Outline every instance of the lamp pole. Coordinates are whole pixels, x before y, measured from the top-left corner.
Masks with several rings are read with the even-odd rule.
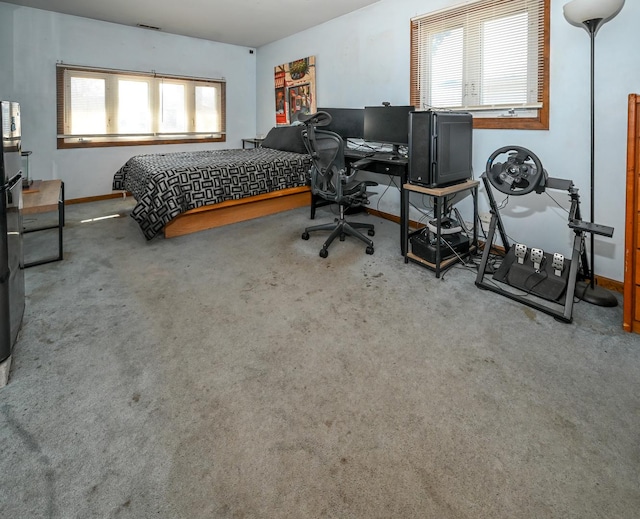
[[[598,30],[604,19],[602,18],[595,18],[581,22],[590,35],[590,219],[592,223],[595,222],[595,37]],[[596,285],[595,274],[595,238],[594,233],[590,233],[590,237],[589,278],[588,283],[579,283],[576,291],[576,295],[583,300],[592,304],[605,307],[612,307],[617,306],[617,299],[612,293]]]
[[[571,24],[585,28],[590,36],[590,184],[590,212],[591,222],[595,222],[595,37],[600,26],[618,14],[624,4],[624,0],[572,0],[563,7],[565,17]],[[594,233],[590,233],[590,245],[589,266],[584,270],[588,272],[588,282],[578,282],[576,289],[576,296],[595,305],[612,307],[618,304],[615,296],[610,292],[596,285],[595,270],[595,238]]]
[[[595,38],[597,30],[603,19],[596,19],[583,22],[590,36],[590,221],[595,223],[595,78]],[[595,240],[594,233],[590,233],[590,289],[595,290],[595,281],[594,262],[595,258],[594,247]]]

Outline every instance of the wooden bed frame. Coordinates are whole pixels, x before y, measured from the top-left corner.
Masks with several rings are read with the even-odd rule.
[[[310,206],[311,200],[311,195],[309,186],[286,189],[237,200],[232,200],[213,205],[193,209],[179,215],[164,227],[164,238],[171,238],[221,226],[281,212],[299,207]]]

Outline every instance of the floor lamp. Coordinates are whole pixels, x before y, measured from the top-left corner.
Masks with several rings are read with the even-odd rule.
[[[624,0],[573,0],[564,6],[564,15],[568,22],[576,26],[585,28],[590,35],[591,51],[590,83],[591,99],[590,111],[591,129],[591,141],[590,200],[591,222],[595,221],[594,207],[595,191],[594,187],[595,179],[594,171],[595,149],[595,105],[594,82],[595,48],[595,37],[600,26],[617,15],[624,5]],[[613,294],[608,291],[597,286],[595,282],[594,253],[594,234],[590,233],[590,278],[588,283],[576,290],[576,295],[587,302],[601,306],[617,306],[617,300]]]

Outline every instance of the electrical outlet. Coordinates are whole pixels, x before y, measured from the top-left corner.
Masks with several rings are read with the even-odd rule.
[[[481,223],[482,229],[484,232],[488,232],[490,224],[491,218],[491,213],[479,213],[479,218]]]

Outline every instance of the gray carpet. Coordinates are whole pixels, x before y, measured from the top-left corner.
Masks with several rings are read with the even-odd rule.
[[[441,279],[416,264],[405,264],[399,253],[399,225],[370,216],[360,217],[377,224],[374,256],[365,255],[363,245],[349,239],[332,245],[328,259],[318,257],[322,235],[300,240],[301,230],[310,222],[304,209],[174,239],[146,242],[129,213],[133,203],[130,199],[68,206],[64,261],[26,270],[27,307],[8,386],[0,391],[0,516],[22,518],[506,518],[637,518],[640,510],[640,339],[621,330],[622,308],[598,308],[580,302],[574,308],[574,324],[563,324],[542,313],[474,286],[474,269],[454,268]],[[55,252],[55,238],[28,236],[26,255]],[[81,222],[117,212],[124,217]],[[325,208],[316,220],[331,217]]]

